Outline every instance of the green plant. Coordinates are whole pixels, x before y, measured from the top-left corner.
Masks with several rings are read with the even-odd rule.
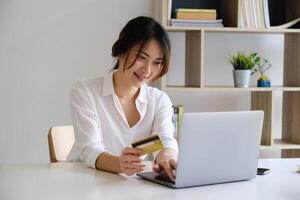
[[[253,73],[259,72],[261,76],[260,78],[264,80],[265,80],[269,79],[263,74],[272,67],[271,63],[266,59],[265,58],[261,58],[257,53],[254,53],[255,67],[253,71],[255,72]]]
[[[230,62],[235,70],[252,70],[255,66],[256,62],[255,61],[255,53],[251,53],[251,54],[247,56],[246,54],[241,52],[237,52],[237,54],[233,56],[231,56]]]

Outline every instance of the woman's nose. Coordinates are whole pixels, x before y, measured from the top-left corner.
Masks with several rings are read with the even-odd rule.
[[[151,62],[146,62],[143,68],[143,69],[145,73],[145,74],[149,74],[151,71]]]

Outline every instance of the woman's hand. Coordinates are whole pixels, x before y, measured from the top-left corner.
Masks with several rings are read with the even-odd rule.
[[[142,162],[142,158],[141,160],[139,157],[142,152],[141,150],[136,148],[127,147],[121,152],[123,153],[119,156],[119,160],[120,168],[121,173],[125,173],[126,175],[130,176],[136,173],[143,171],[145,166]]]
[[[155,160],[155,163],[153,167],[153,171],[159,173],[163,172],[167,174],[167,175],[171,181],[175,182],[176,177],[175,176],[176,169],[177,163],[177,154],[174,150],[169,148],[165,148],[159,152]]]

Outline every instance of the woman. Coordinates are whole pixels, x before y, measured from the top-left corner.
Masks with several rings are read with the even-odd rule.
[[[70,95],[71,109],[71,113],[75,134],[75,143],[68,157],[68,161],[83,161],[88,165],[97,169],[118,173],[123,173],[130,175],[143,171],[144,165],[140,156],[142,150],[130,147],[132,142],[148,137],[153,133],[158,134],[164,147],[156,156],[153,170],[157,172],[165,172],[171,180],[175,181],[175,173],[178,147],[176,141],[173,137],[172,113],[173,114],[172,104],[168,96],[163,92],[155,88],[147,86],[146,84],[159,78],[167,73],[169,67],[170,51],[170,42],[166,31],[155,21],[151,18],[147,17],[138,17],[129,21],[122,30],[118,39],[112,47],[112,55],[117,61],[110,74],[106,77],[80,81],[75,84]]]

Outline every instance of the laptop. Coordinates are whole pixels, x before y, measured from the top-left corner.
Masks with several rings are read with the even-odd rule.
[[[180,141],[175,183],[170,181],[165,175],[158,174],[155,172],[146,172],[138,173],[137,175],[147,180],[174,188],[180,188],[205,185],[230,182],[246,180],[256,177],[263,120],[264,111],[236,111],[234,112],[220,112],[198,113],[184,113],[182,120],[181,139]]]

